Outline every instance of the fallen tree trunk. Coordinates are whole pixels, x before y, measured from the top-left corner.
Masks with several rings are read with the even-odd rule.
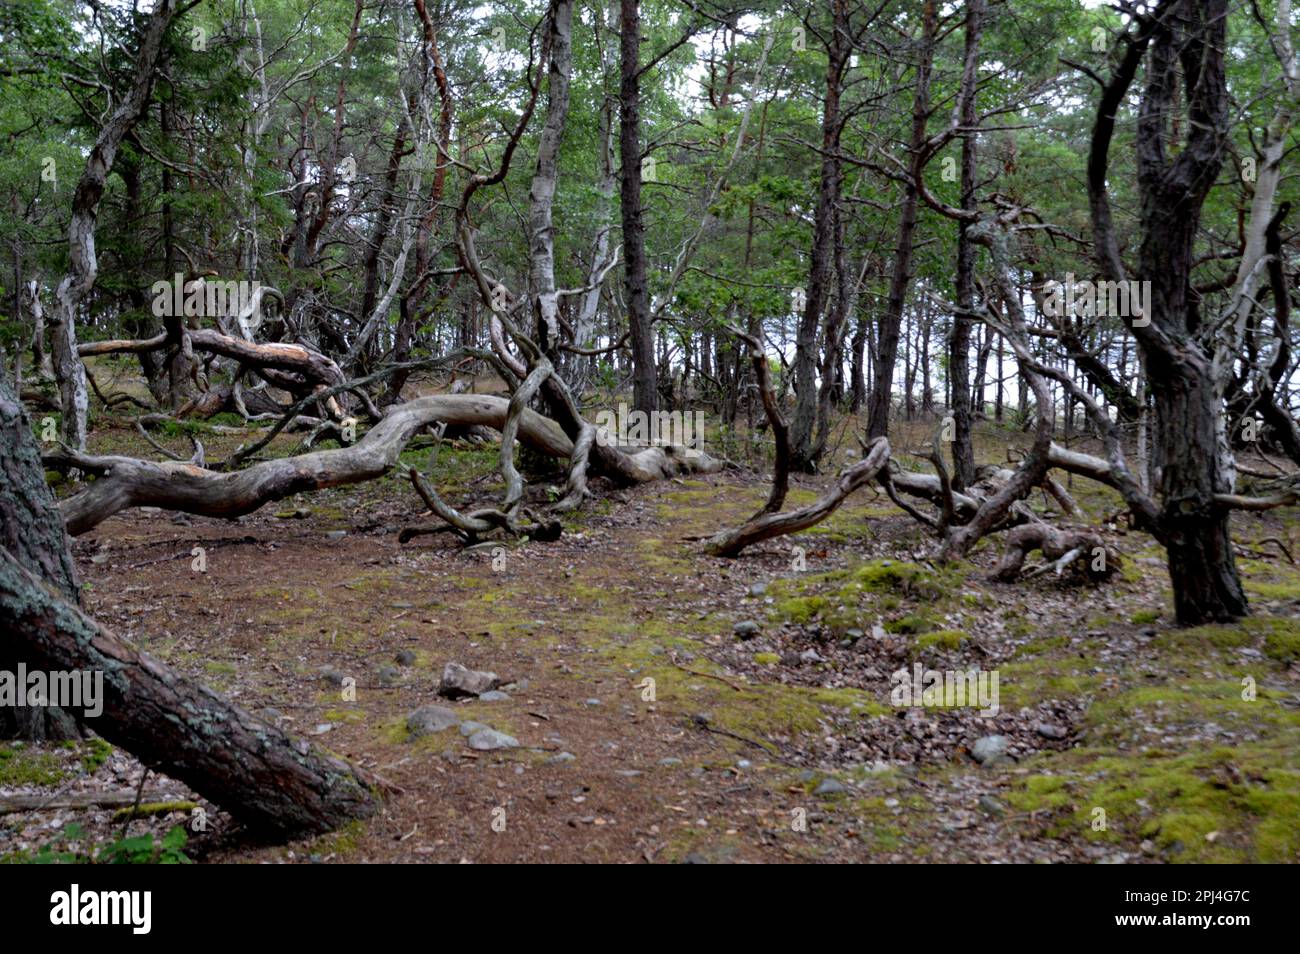
[[[374,814],[376,780],[347,764],[279,731],[119,639],[48,588],[4,549],[0,549],[0,627],[20,649],[22,660],[35,669],[103,673],[102,714],[86,721],[104,738],[132,753],[145,764],[181,781],[255,831],[290,837],[330,831],[349,821]]]
[[[121,510],[141,506],[154,506],[205,516],[232,518],[253,512],[265,504],[299,493],[374,479],[385,475],[396,463],[407,442],[423,427],[436,422],[489,426],[501,430],[508,420],[509,400],[488,395],[434,395],[397,405],[355,445],[258,463],[238,472],[222,473],[178,461],[154,462],[119,456],[94,457],[67,451],[46,456],[47,463],[66,463],[99,476],[84,491],[60,503],[69,534],[80,535]],[[627,456],[631,470],[647,481],[687,472],[717,470],[719,463],[705,455],[670,446],[649,448]],[[525,407],[519,415],[518,437],[522,443],[550,457],[569,458],[574,446],[557,423]]]
[[[890,451],[888,440],[882,437],[870,442],[864,459],[843,472],[833,488],[809,506],[785,513],[765,514],[752,519],[739,527],[713,536],[705,544],[705,551],[716,556],[736,556],[746,547],[773,537],[797,532],[828,518],[856,490],[872,482],[889,461]]]

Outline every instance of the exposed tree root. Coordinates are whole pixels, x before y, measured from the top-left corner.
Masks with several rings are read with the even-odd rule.
[[[1036,550],[1041,551],[1047,563],[1024,574],[1027,579],[1051,570],[1059,577],[1067,568],[1074,568],[1093,582],[1107,580],[1117,572],[1121,565],[1121,559],[1117,551],[1107,545],[1101,535],[1091,530],[1072,528],[1057,528],[1041,522],[1033,522],[1011,529],[1005,536],[1006,549],[996,568],[990,575],[990,579],[1005,582],[1012,582],[1019,578],[1028,554]]]

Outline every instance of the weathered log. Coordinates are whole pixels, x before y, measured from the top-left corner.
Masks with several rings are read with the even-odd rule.
[[[718,556],[735,556],[748,546],[776,536],[798,532],[827,518],[856,490],[874,480],[889,461],[890,450],[888,440],[882,437],[870,442],[865,458],[843,472],[833,487],[816,501],[806,507],[785,513],[767,514],[752,519],[739,527],[715,535],[705,542],[705,552]]]
[[[68,463],[100,476],[81,492],[60,504],[70,535],[81,535],[120,510],[141,506],[154,506],[201,515],[232,518],[253,512],[265,504],[298,493],[375,479],[390,471],[410,438],[425,426],[439,421],[504,428],[510,404],[505,399],[484,395],[432,395],[396,406],[355,445],[260,462],[241,471],[221,473],[184,463],[170,461],[157,463],[119,456],[95,457],[68,452],[47,456],[47,461]],[[648,448],[628,458],[646,481],[688,472],[717,469],[718,461],[671,446]],[[519,415],[518,438],[526,445],[550,457],[569,458],[574,445],[555,422],[526,408]]]

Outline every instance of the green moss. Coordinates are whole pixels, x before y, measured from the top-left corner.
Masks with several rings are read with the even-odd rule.
[[[1287,621],[1288,625],[1275,627],[1266,635],[1264,643],[1264,651],[1267,656],[1280,662],[1288,664],[1300,660],[1300,632],[1293,621]]]
[[[88,774],[92,774],[106,762],[113,751],[113,746],[102,738],[95,737],[87,741],[84,746],[87,751],[83,754],[81,762],[84,771]]]
[[[1129,621],[1134,625],[1144,625],[1154,623],[1160,619],[1162,614],[1159,610],[1140,610],[1132,614]]]
[[[779,601],[775,604],[774,613],[780,618],[801,624],[806,623],[821,614],[828,604],[825,598],[818,596],[798,597]]]
[[[18,743],[0,747],[0,788],[23,785],[48,786],[56,785],[65,780],[68,773],[57,754],[38,751]]]
[[[358,820],[349,823],[336,831],[317,840],[313,854],[327,855],[332,854],[345,858],[357,852],[361,839],[365,832],[364,822]]]
[[[1228,862],[1294,862],[1300,859],[1300,772],[1276,764],[1277,754],[1266,747],[1217,748],[1175,757],[1139,755],[1125,757],[1098,750],[1081,750],[1053,757],[1059,775],[1027,777],[1006,797],[1019,811],[1050,813],[1049,835],[1076,834],[1093,841],[1130,844],[1149,839],[1166,860],[1195,863]]]
[[[884,627],[887,632],[895,634],[918,634],[927,632],[932,629],[934,624],[930,618],[921,614],[912,614],[886,621]]]
[[[754,654],[754,661],[761,665],[774,665],[780,662],[780,658],[778,654],[770,652],[762,652]]]
[[[932,648],[944,650],[958,650],[970,639],[965,632],[958,630],[940,630],[921,634],[916,642],[917,649],[927,649]]]

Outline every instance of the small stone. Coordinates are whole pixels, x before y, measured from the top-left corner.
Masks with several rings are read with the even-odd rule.
[[[460,723],[459,717],[451,710],[445,707],[433,705],[429,705],[420,708],[411,713],[407,721],[407,729],[411,736],[416,738],[429,734],[443,731]]]
[[[822,780],[813,792],[814,795],[821,796],[827,796],[847,793],[849,788],[836,779],[828,777]]]
[[[467,737],[481,730],[489,729],[490,727],[480,722],[467,720],[460,725],[460,731],[462,735]]]
[[[819,663],[824,661],[823,657],[814,649],[810,648],[802,652],[799,657],[800,661],[806,663]]]
[[[565,751],[561,751],[549,757],[545,760],[545,764],[559,764],[570,763],[576,761],[576,756],[569,752]]]
[[[601,705],[601,700],[597,698],[592,697],[585,700],[583,704],[589,707],[593,707]]]
[[[989,795],[984,795],[979,798],[978,802],[979,808],[987,814],[994,817],[1002,817],[1005,813],[1005,809],[996,799]]]
[[[884,802],[885,807],[892,809],[897,807],[900,805],[900,801],[896,798],[891,797],[885,799]]]
[[[751,597],[761,597],[767,592],[767,584],[760,582],[754,584],[750,587],[748,592]]]
[[[751,760],[745,759],[740,759],[737,763],[737,768],[744,770],[751,768],[752,764]]]
[[[341,539],[347,536],[347,530],[334,530],[326,533],[326,537],[329,539]]]
[[[489,751],[507,748],[514,748],[519,747],[519,743],[515,738],[492,729],[482,729],[469,736],[468,743],[471,749],[482,751]]]
[[[482,693],[479,697],[480,701],[488,702],[505,701],[511,697],[506,693],[498,690],[492,690]]]
[[[1035,728],[1036,733],[1046,739],[1058,740],[1066,738],[1068,734],[1066,730],[1058,726],[1046,723],[1040,723]]]
[[[408,650],[402,650],[396,654],[395,661],[400,665],[409,667],[415,665],[417,658],[415,652]]]
[[[666,767],[673,767],[683,765],[683,760],[676,757],[667,757],[659,760],[658,765]]]
[[[851,628],[846,631],[845,635],[847,639],[855,641],[865,636],[864,630],[857,628]]]
[[[440,695],[450,698],[461,698],[473,696],[479,696],[483,693],[497,688],[502,680],[493,672],[471,670],[459,663],[451,662],[444,667],[438,691]]]
[[[1002,735],[988,735],[977,740],[972,748],[971,753],[975,760],[984,766],[994,762],[1006,754],[1008,747],[1008,740]]]
[[[739,639],[744,640],[751,639],[759,635],[760,629],[758,622],[747,620],[733,624],[733,632]]]
[[[331,666],[326,665],[320,668],[320,678],[324,681],[332,685],[342,687],[346,678],[345,674]]]
[[[398,682],[401,677],[401,672],[394,666],[385,664],[379,667],[377,674],[380,683],[384,685],[392,685]]]

